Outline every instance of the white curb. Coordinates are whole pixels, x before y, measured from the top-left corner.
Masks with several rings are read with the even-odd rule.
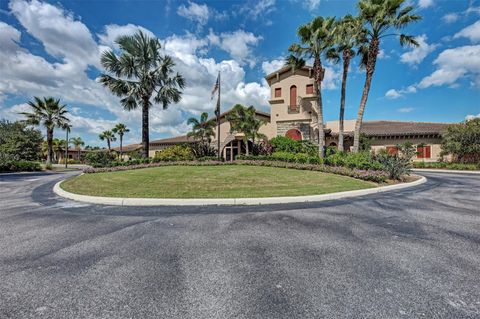
[[[55,184],[53,191],[58,195],[72,200],[89,203],[122,206],[194,206],[217,205],[255,205],[278,204],[290,203],[317,202],[345,198],[354,197],[402,189],[419,185],[424,183],[428,180],[423,176],[419,179],[412,182],[379,187],[368,189],[340,192],[328,194],[303,196],[279,197],[249,198],[222,198],[200,199],[178,199],[156,198],[127,198],[105,197],[91,196],[74,194],[61,189],[60,185],[62,181]]]
[[[417,172],[425,172],[444,173],[449,173],[468,174],[480,174],[480,171],[476,170],[468,171],[470,170],[457,170],[439,169],[430,169],[424,168],[426,169],[420,168],[414,168],[416,169],[412,169],[412,171]]]

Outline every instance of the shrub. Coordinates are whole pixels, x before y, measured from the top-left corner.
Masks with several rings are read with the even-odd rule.
[[[211,157],[216,157],[217,153],[216,149],[212,146],[210,144],[206,143],[196,142],[198,143],[191,143],[190,147],[193,153],[196,158]]]
[[[179,161],[194,160],[194,154],[190,146],[184,145],[174,145],[155,153],[154,161]]]
[[[391,155],[386,152],[380,152],[376,157],[378,161],[382,164],[385,171],[388,172],[390,179],[401,180],[404,175],[409,175],[410,171],[411,163],[407,158],[403,158],[397,155]]]
[[[271,139],[270,143],[272,146],[274,152],[285,152],[294,154],[299,153],[305,153],[311,156],[317,155],[318,149],[316,145],[309,141],[304,140],[300,141],[297,141],[290,138],[281,136],[278,136]]]
[[[85,155],[85,159],[86,163],[94,167],[106,167],[114,165],[116,157],[114,154],[107,152],[99,151],[97,152],[90,152]]]
[[[43,168],[41,168],[41,164],[38,162],[22,160],[1,159],[0,162],[0,172],[13,172],[34,171],[39,171]]]
[[[255,143],[253,146],[253,154],[256,155],[271,155],[273,152],[273,148],[272,144],[268,141],[267,140],[263,140],[258,143]]]
[[[80,164],[81,162],[77,160],[72,159],[68,159],[67,164]],[[65,164],[65,159],[63,158],[59,160],[58,163],[59,164]]]
[[[465,164],[459,163],[437,162],[413,162],[413,167],[416,168],[423,168],[442,169],[463,170],[480,170],[480,163],[476,164]]]
[[[365,170],[382,170],[383,168],[382,164],[375,159],[370,152],[349,153],[339,152],[324,158],[324,164],[332,166],[345,166],[351,168],[355,168]]]

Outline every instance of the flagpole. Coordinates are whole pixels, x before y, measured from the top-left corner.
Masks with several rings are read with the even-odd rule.
[[[220,103],[221,85],[220,76],[220,72],[219,70],[218,79],[219,83],[218,90],[218,97],[216,113],[217,113],[217,146],[218,160],[221,160],[220,140]]]

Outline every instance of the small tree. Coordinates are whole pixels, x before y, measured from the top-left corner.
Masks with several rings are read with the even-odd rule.
[[[103,140],[107,141],[108,151],[111,152],[111,142],[116,141],[116,138],[113,132],[109,130],[102,132],[99,136],[100,140],[105,141]]]
[[[41,155],[43,138],[41,133],[38,129],[30,128],[24,123],[19,121],[14,122],[10,122],[6,120],[0,120],[0,157],[15,160],[22,160],[35,161],[40,159]]]
[[[53,140],[54,128],[62,128],[71,121],[66,116],[68,112],[65,105],[60,105],[60,100],[52,97],[45,97],[42,99],[38,97],[34,97],[34,101],[27,102],[31,108],[31,112],[25,112],[19,113],[26,117],[25,123],[32,125],[41,125],[45,127],[47,131],[47,160],[46,162],[47,166],[51,166],[53,154]]]
[[[249,149],[248,142],[250,139],[254,143],[256,138],[257,139],[265,138],[265,135],[259,132],[260,127],[266,123],[256,117],[256,109],[252,106],[246,107],[240,104],[236,104],[233,108],[232,112],[227,115],[227,119],[230,123],[230,132],[232,133],[236,132],[244,134],[243,140],[245,144],[246,148],[246,155],[249,155]]]
[[[442,155],[452,154],[455,160],[464,163],[476,163],[480,162],[480,118],[476,118],[465,122],[461,124],[452,125],[447,127],[446,131],[442,134]]]
[[[120,146],[120,158],[122,161],[123,149],[123,136],[130,131],[125,124],[121,123],[118,123],[112,130],[113,132],[119,136]]]
[[[78,153],[77,154],[79,160],[81,160],[81,146],[83,146],[85,144],[81,137],[75,137],[70,139],[70,143],[73,144]]]

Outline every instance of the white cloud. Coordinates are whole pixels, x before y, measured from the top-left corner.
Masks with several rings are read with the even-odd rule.
[[[443,21],[448,24],[456,22],[460,17],[458,13],[447,13],[449,14],[445,14],[442,18]]]
[[[304,7],[305,5],[309,11],[313,11],[317,9],[319,9],[318,8],[320,4],[321,0],[308,0],[304,3]]]
[[[434,4],[434,0],[419,0],[418,3],[419,7],[423,8],[427,8],[433,6]]]
[[[454,35],[455,39],[463,37],[466,38],[470,39],[470,41],[474,43],[480,41],[480,20],[473,24],[463,29]]]
[[[415,86],[411,85],[406,88],[398,90],[394,89],[391,89],[386,92],[385,97],[391,99],[396,99],[404,96],[404,94],[416,93],[417,90]]]
[[[82,67],[89,65],[99,66],[99,59],[100,51],[89,30],[82,22],[74,19],[73,15],[55,6],[35,0],[29,2],[22,0],[14,0],[9,3],[9,8],[13,14],[26,29],[30,34],[42,43],[47,53],[54,57],[61,58],[68,66],[75,65]]]
[[[285,60],[283,57],[279,57],[275,59],[270,61],[266,61],[262,62],[262,69],[265,75],[272,73],[281,68],[285,65]]]
[[[473,85],[479,87],[480,87],[480,45],[474,45],[470,46],[464,46],[451,49],[447,49],[440,53],[438,57],[435,59],[434,64],[437,65],[437,69],[430,75],[422,79],[418,86],[421,88],[427,88],[431,86],[454,85],[461,78],[468,76],[473,78]]]
[[[413,111],[415,109],[411,107],[403,107],[405,108],[401,108],[397,109],[398,112],[403,113],[409,113]]]
[[[478,118],[480,118],[480,113],[476,115],[467,115],[465,118],[466,121],[472,120]]]
[[[143,27],[137,25],[129,24],[120,26],[116,24],[111,24],[105,26],[103,33],[97,34],[101,44],[112,48],[118,46],[115,42],[119,36],[128,35],[132,35],[139,31],[143,32],[147,35],[151,37],[155,37],[155,35],[149,30]]]
[[[189,1],[187,6],[183,5],[183,4],[179,6],[177,10],[177,14],[185,18],[197,23],[202,26],[206,24],[208,21],[210,13],[207,5],[203,4],[201,5],[191,1]]]
[[[269,14],[276,10],[275,3],[276,5],[276,0],[261,0],[257,1],[253,1],[247,2],[244,5],[240,7],[239,12],[242,16],[252,20],[257,20],[260,18],[265,18]],[[267,20],[268,24],[272,21]]]
[[[418,47],[413,47],[410,51],[403,53],[400,57],[401,62],[404,63],[415,66],[421,63],[429,53],[433,52],[439,45],[433,44],[427,44],[427,37],[424,33],[423,35],[416,37],[416,39],[419,45]]]
[[[252,54],[252,47],[257,45],[262,38],[261,36],[256,36],[250,32],[246,32],[243,30],[238,30],[233,32],[226,32],[216,35],[211,30],[208,36],[211,43],[218,46],[225,51],[230,54],[232,58],[238,61],[242,64],[247,63],[252,67],[256,64],[256,61]]]
[[[389,98],[390,99],[396,99],[401,97],[403,95],[398,92],[398,91],[394,89],[391,89],[386,92],[385,97]]]
[[[386,54],[384,50],[382,49],[380,49],[377,57],[379,58],[377,59],[386,59],[390,58],[390,56]]]

